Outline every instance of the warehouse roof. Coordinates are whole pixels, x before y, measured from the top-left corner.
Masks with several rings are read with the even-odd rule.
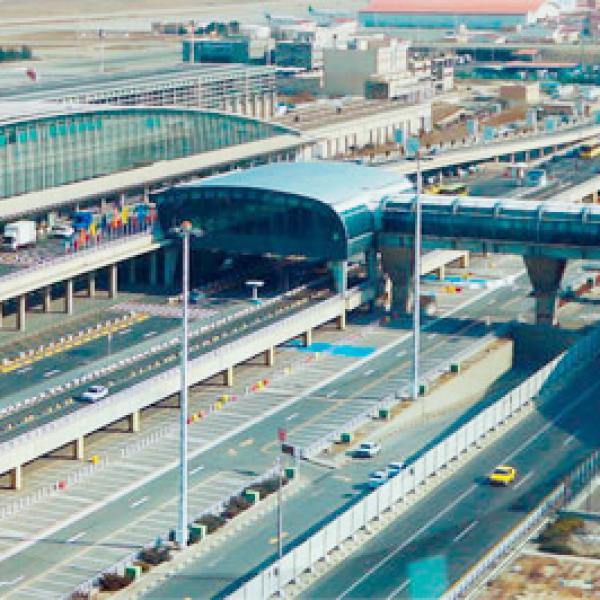
[[[500,14],[504,15],[523,14],[539,10],[548,0],[490,0],[486,3],[479,0],[371,0],[370,4],[359,12],[367,12],[410,13],[419,14],[429,13],[456,14]]]

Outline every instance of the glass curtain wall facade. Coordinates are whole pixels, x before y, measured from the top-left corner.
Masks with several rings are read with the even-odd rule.
[[[0,198],[8,197],[131,169],[162,160],[170,160],[258,140],[290,132],[287,128],[238,116],[191,110],[131,109],[112,109],[29,119],[0,125]]]
[[[281,256],[303,256],[309,258],[336,260],[346,260],[350,254],[367,249],[372,243],[374,223],[373,215],[366,206],[362,205],[353,208],[345,213],[338,213],[332,205],[310,198],[271,190],[237,187],[219,187],[184,185],[156,196],[160,221],[164,232],[184,220],[191,220],[195,228],[203,232],[202,236],[194,237],[195,247],[237,253],[264,254],[269,253]]]

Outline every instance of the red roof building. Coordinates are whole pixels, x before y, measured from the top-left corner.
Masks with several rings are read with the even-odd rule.
[[[359,12],[362,26],[387,27],[455,28],[459,25],[465,25],[471,29],[500,29],[529,24],[545,18],[557,17],[560,12],[558,5],[553,0],[489,0],[485,2],[478,0],[371,0],[367,6]]]

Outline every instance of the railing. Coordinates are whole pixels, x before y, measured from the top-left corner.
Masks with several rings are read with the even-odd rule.
[[[506,557],[518,550],[518,542],[530,534],[549,513],[562,506],[572,497],[582,490],[587,483],[600,472],[600,451],[595,451],[586,459],[560,484],[519,524],[499,542],[442,596],[442,600],[456,600],[468,596],[473,592],[473,588],[482,583],[482,578],[490,573],[502,558]]]
[[[229,596],[233,600],[263,600],[284,591],[279,587],[279,582],[284,586],[312,568],[315,563],[326,559],[327,555],[393,506],[418,490],[426,481],[448,467],[451,462],[458,460],[461,455],[477,447],[480,440],[517,414],[539,393],[543,386],[566,374],[592,359],[597,351],[600,343],[600,329],[595,329],[579,341],[571,348],[554,359],[513,390],[482,411],[422,455],[406,469],[366,496],[308,538],[287,552],[279,565],[274,563],[258,573]]]
[[[81,250],[74,251],[74,252],[54,257],[49,260],[40,261],[26,267],[17,269],[6,274],[0,277],[0,283],[21,277],[30,273],[72,261],[76,257],[85,257],[110,248],[123,245],[137,239],[152,237],[154,231],[150,228],[147,230],[108,240],[103,242],[94,244]]]

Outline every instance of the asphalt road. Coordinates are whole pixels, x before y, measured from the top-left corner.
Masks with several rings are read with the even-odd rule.
[[[600,405],[595,364],[539,411],[534,413],[477,456],[423,501],[416,504],[388,527],[305,592],[304,598],[316,599],[335,598],[436,598],[544,498],[579,461],[600,445],[596,419]],[[519,476],[515,484],[505,489],[490,486],[484,478],[497,464],[509,464],[517,468]]]
[[[133,507],[135,516],[141,519],[144,515],[166,513],[165,504],[173,500],[172,490],[176,489],[177,477],[176,470],[172,468],[161,474],[112,501],[97,502],[90,507],[91,514],[74,519],[72,524],[59,529],[44,539],[38,539],[31,546],[27,539],[27,547],[1,563],[4,579],[8,581],[35,576],[39,579],[45,572],[44,585],[49,586],[51,581],[66,576],[56,571],[76,562],[79,554],[86,551],[98,560],[104,547],[120,549],[123,556],[137,548],[125,535],[118,535],[131,523]],[[293,403],[272,416],[247,425],[243,432],[227,438],[190,461],[190,485],[192,489],[211,487],[220,477],[260,473],[272,465],[278,449],[272,444],[273,434],[282,423],[290,422],[290,435],[294,434],[294,429],[308,422],[314,427],[337,427],[328,420],[332,404],[322,399],[322,394],[316,392],[314,397],[302,398],[302,412]],[[455,352],[457,332],[464,327],[464,318],[475,317],[488,313],[491,300],[496,305],[512,301],[516,291],[510,288],[486,293],[482,302],[476,302],[456,313],[455,320],[439,321],[440,330],[424,337],[424,359],[432,349],[445,344],[445,361]],[[408,333],[402,342],[370,361],[371,372],[358,377],[352,372],[339,377],[340,386],[352,386],[354,394],[359,396],[362,388],[374,394],[377,386],[385,386],[389,370],[399,367],[398,350],[409,351],[410,339]],[[148,528],[145,532],[147,542],[167,526],[155,524],[155,530]],[[353,396],[335,400],[335,405],[353,405]],[[143,476],[134,470],[131,475],[131,485]],[[408,357],[402,361],[406,373],[411,369]],[[75,587],[77,573],[70,569],[69,574]],[[482,332],[470,331],[475,342]],[[244,449],[232,456],[228,450],[240,448]],[[520,293],[524,293],[528,284],[523,281]],[[77,536],[77,544],[67,542]],[[17,589],[12,597],[21,597]],[[16,526],[17,541],[21,537]],[[143,498],[143,504],[135,504]]]
[[[177,347],[156,351],[132,364],[127,365],[85,384],[74,387],[66,392],[54,395],[51,400],[45,400],[10,414],[0,420],[0,441],[5,441],[81,408],[84,404],[77,401],[65,405],[65,400],[79,397],[91,383],[105,385],[114,393],[174,366],[178,355]],[[29,381],[45,381],[35,387],[45,389],[55,384],[51,378],[44,380],[44,374],[57,375],[70,361],[71,367],[79,363],[79,370],[61,374],[61,379],[68,380],[106,364],[113,364],[124,355],[129,356],[176,336],[174,319],[166,319],[166,324],[159,324],[157,319],[150,324],[139,324],[131,329],[136,329],[137,346],[131,346],[131,339],[123,342],[120,335],[112,335],[115,354],[107,355],[107,339],[98,339],[69,352],[56,354],[51,360],[44,360],[33,364],[28,374]],[[286,315],[291,315],[323,299],[328,293],[312,290],[255,311],[229,323],[223,328],[202,333],[190,339],[190,355],[191,359],[277,321],[282,317],[274,312],[276,308],[283,308]],[[14,375],[1,375],[0,380],[4,388],[3,405],[15,403],[16,395],[22,398],[37,393],[23,385],[22,374],[15,370]],[[306,297],[306,302],[298,307],[294,305],[294,301]],[[145,369],[142,374],[133,373],[132,369]],[[148,340],[143,337],[151,332],[155,334]],[[157,361],[164,361],[159,367],[153,366]],[[92,359],[102,356],[101,363]],[[161,336],[155,335],[161,330],[166,332]],[[238,330],[233,332],[235,326]]]

